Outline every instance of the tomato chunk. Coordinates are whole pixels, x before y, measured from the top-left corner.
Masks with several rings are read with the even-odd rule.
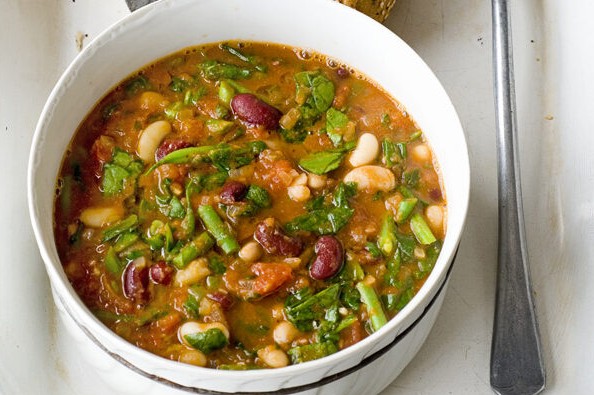
[[[251,271],[257,276],[253,285],[253,291],[261,296],[269,295],[277,290],[286,282],[292,278],[292,269],[288,264],[282,263],[257,263],[251,266]]]

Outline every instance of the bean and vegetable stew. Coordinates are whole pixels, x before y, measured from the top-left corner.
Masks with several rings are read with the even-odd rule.
[[[98,103],[79,128],[62,164],[55,203],[55,235],[59,254],[70,282],[93,313],[119,336],[157,355],[186,363],[220,369],[276,368],[320,358],[351,346],[382,327],[408,303],[422,285],[436,262],[445,232],[446,203],[432,154],[423,134],[402,107],[375,84],[348,67],[316,53],[273,44],[230,42],[191,48],[151,64],[119,85]]]

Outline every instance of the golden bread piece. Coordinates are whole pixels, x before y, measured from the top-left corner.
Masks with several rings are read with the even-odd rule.
[[[380,22],[384,22],[387,18],[393,6],[394,6],[395,0],[336,0],[343,4],[356,9],[359,11],[364,13]]]

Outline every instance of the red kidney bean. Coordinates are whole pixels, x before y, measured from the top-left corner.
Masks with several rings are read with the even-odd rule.
[[[314,251],[317,255],[310,267],[310,276],[317,280],[325,280],[335,275],[339,271],[343,264],[344,256],[343,247],[340,241],[333,236],[326,235],[319,238],[314,247]]]
[[[149,276],[150,280],[156,284],[167,285],[171,282],[172,277],[173,273],[173,268],[163,261],[159,261],[150,267],[149,272]]]
[[[186,141],[181,140],[177,139],[167,139],[163,141],[155,152],[155,160],[158,161],[160,160],[168,154],[183,148],[187,148],[193,145]]]
[[[431,189],[429,192],[429,195],[433,201],[440,201],[442,198],[442,194],[440,189],[436,188],[435,189]]]
[[[350,76],[350,74],[349,70],[343,67],[339,67],[336,71],[337,75],[341,78],[344,79]]]
[[[147,301],[149,296],[148,291],[149,272],[147,267],[145,258],[141,257],[134,260],[127,265],[122,276],[124,297],[133,300],[138,303],[143,303]]]
[[[217,291],[212,293],[207,294],[207,297],[212,300],[219,303],[221,307],[224,311],[226,311],[230,309],[234,303],[234,301],[233,297],[229,294],[225,292],[221,292]]]
[[[280,110],[262,101],[252,94],[244,93],[235,95],[231,101],[230,104],[234,114],[241,120],[253,125],[262,126],[268,130],[275,130],[279,128],[279,121],[283,114]]]
[[[248,187],[244,183],[237,181],[230,181],[225,183],[220,194],[220,198],[223,203],[228,204],[236,203],[244,199],[248,191]]]
[[[254,233],[254,237],[267,253],[275,255],[279,255],[293,257],[300,255],[303,249],[303,243],[299,238],[287,236],[273,218],[268,218],[257,225]]]

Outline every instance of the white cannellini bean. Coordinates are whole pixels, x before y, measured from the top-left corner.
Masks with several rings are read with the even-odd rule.
[[[139,99],[141,108],[144,109],[153,110],[164,107],[169,103],[167,99],[162,95],[156,92],[148,91],[141,94]]]
[[[251,240],[244,245],[239,251],[238,254],[239,258],[246,262],[250,263],[255,261],[261,257],[262,251],[261,247],[259,243],[253,240]]]
[[[444,214],[443,207],[439,205],[429,205],[425,210],[425,215],[427,219],[428,224],[435,233],[442,234],[444,225]]]
[[[419,144],[413,148],[411,154],[414,159],[420,162],[426,162],[426,163],[431,161],[431,152],[429,148],[426,144]]]
[[[379,191],[389,191],[395,188],[396,184],[396,180],[394,175],[391,170],[380,166],[370,165],[358,167],[349,172],[344,178],[344,183],[353,182],[357,184],[357,190],[364,190],[371,193]]]
[[[185,338],[185,336],[199,333],[203,333],[211,329],[218,329],[224,334],[227,339],[229,339],[229,332],[226,326],[219,322],[202,323],[195,321],[187,321],[179,327],[178,332],[178,339],[184,344],[191,347]]]
[[[121,207],[115,206],[96,206],[87,208],[81,212],[80,219],[83,224],[88,227],[95,228],[99,228],[121,219],[124,215],[124,211]]]
[[[175,276],[175,283],[179,286],[187,285],[191,285],[196,283],[200,281],[206,277],[210,274],[210,270],[208,268],[208,261],[204,258],[199,258],[189,263],[187,267],[181,270],[178,270]]]
[[[291,343],[299,334],[299,332],[290,322],[286,321],[282,321],[274,328],[273,335],[274,341],[279,344],[282,345]]]
[[[309,174],[308,175],[308,186],[313,189],[320,189],[326,186],[326,177],[321,175],[318,175],[311,173]]]
[[[273,368],[278,368],[286,366],[289,364],[289,359],[286,353],[280,349],[273,345],[270,345],[265,347],[258,350],[257,354],[260,359],[267,365]]]
[[[207,358],[204,353],[198,350],[192,350],[186,350],[181,353],[178,360],[183,363],[190,364],[203,367],[207,365]]]
[[[302,186],[307,184],[308,178],[307,174],[303,173],[301,173],[295,178],[291,184],[291,186]]]
[[[350,155],[348,160],[352,167],[357,167],[369,164],[373,162],[377,156],[379,151],[379,144],[376,136],[370,133],[363,133],[359,138],[357,145],[355,149]]]
[[[151,123],[151,124],[146,127],[139,137],[137,148],[138,156],[144,161],[148,163],[154,162],[155,152],[163,140],[171,131],[171,126],[169,122],[162,120]]]
[[[301,185],[294,185],[296,186],[291,186],[287,188],[288,196],[289,196],[291,200],[298,202],[303,202],[309,199],[311,195],[311,192],[307,186]]]

